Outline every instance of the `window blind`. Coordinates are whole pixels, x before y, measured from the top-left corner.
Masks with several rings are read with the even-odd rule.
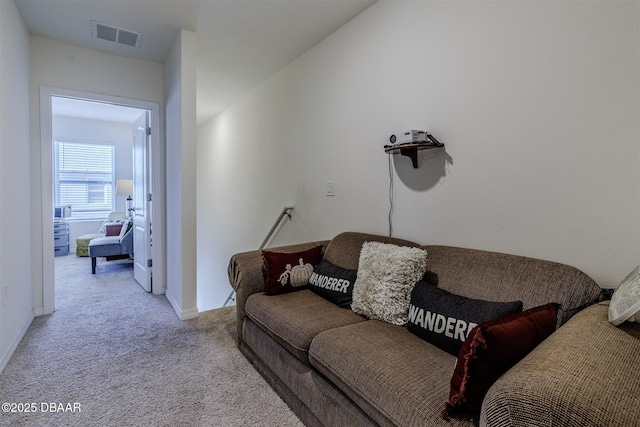
[[[114,161],[115,149],[113,145],[63,142],[55,142],[54,189],[56,205],[71,205],[72,219],[99,219],[106,218],[110,212],[114,210]]]

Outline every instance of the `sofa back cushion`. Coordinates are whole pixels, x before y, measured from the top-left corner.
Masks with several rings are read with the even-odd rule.
[[[599,300],[602,289],[589,276],[574,267],[549,261],[508,254],[472,249],[447,246],[430,245],[422,247],[428,251],[426,280],[452,293],[470,298],[492,301],[522,301],[524,310],[549,303],[559,303],[558,326],[562,325],[572,316],[586,306]],[[326,247],[324,258],[335,265],[349,269],[357,269],[362,244],[367,241],[375,241],[403,246],[421,247],[417,243],[395,238],[355,232],[345,232],[334,237]]]
[[[559,303],[558,326],[562,325],[576,312],[599,299],[601,288],[587,275],[574,267],[549,261],[507,254],[478,250],[444,246],[426,246],[428,253],[427,272],[425,276],[430,282],[452,293],[472,298],[493,301],[522,301],[524,310],[550,303]]]
[[[335,265],[346,269],[357,270],[359,263],[360,253],[363,243],[369,241],[394,244],[400,246],[421,247],[417,243],[401,239],[370,234],[353,232],[345,232],[336,236],[330,241],[325,250],[324,259]]]

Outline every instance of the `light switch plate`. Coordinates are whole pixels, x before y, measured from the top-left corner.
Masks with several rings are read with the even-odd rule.
[[[333,181],[327,181],[326,184],[326,196],[331,197],[335,196],[335,182]]]

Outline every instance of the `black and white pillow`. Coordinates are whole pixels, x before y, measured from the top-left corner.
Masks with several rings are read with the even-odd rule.
[[[461,347],[471,330],[480,323],[500,318],[512,313],[522,311],[522,301],[502,302],[495,302],[468,298],[451,293],[422,280],[416,283],[411,295],[409,310],[408,330],[423,339],[451,354],[457,356]]]
[[[317,266],[309,279],[309,289],[320,296],[343,308],[350,308],[352,301],[353,286],[357,276],[357,270],[351,270],[342,268],[334,265],[326,260],[322,260]]]

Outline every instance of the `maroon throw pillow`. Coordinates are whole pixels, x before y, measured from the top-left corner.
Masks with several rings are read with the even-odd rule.
[[[442,413],[443,419],[455,414],[478,414],[486,393],[496,380],[556,330],[558,304],[551,303],[521,312],[511,314],[499,319],[481,323],[471,331],[459,352],[456,366],[451,381],[450,397]]]
[[[305,251],[294,253],[281,253],[269,251],[262,251],[263,263],[263,275],[265,282],[265,293],[268,295],[275,295],[300,289],[308,285],[308,281],[315,268],[322,258],[322,246],[319,246]]]

